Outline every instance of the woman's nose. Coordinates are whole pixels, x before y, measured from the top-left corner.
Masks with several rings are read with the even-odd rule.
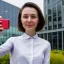
[[[31,17],[28,17],[28,22],[31,22]]]

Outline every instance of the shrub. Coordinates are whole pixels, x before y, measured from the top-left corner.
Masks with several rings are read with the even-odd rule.
[[[9,59],[9,54],[8,54],[4,55],[4,56],[0,58],[0,64],[10,64]]]
[[[62,51],[53,50],[55,51],[51,51],[51,57],[50,61],[51,63],[49,64],[64,64],[64,53],[63,55],[64,51],[62,54]]]

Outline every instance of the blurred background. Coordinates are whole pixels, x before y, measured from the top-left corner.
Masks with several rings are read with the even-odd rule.
[[[0,16],[1,16],[5,19],[9,19],[10,21],[10,28],[7,30],[3,30],[1,34],[0,32],[0,45],[4,43],[5,43],[6,40],[10,37],[18,36],[23,34],[23,32],[19,32],[17,27],[18,15],[20,9],[25,2],[30,2],[28,1],[30,0],[22,0],[24,1],[19,0],[15,1],[17,0],[0,0]],[[33,2],[37,4],[38,6],[39,4],[39,6],[42,10],[43,13],[43,1],[31,0],[30,1],[31,2]]]
[[[47,40],[51,43],[51,47],[53,51],[53,49],[58,50],[64,50],[64,0],[22,0],[24,1],[18,0],[19,1],[13,0],[0,0],[0,16],[2,16],[4,18],[10,19],[10,28],[8,30],[4,30],[1,35],[0,38],[0,44],[2,44],[10,37],[18,36],[23,34],[23,32],[19,32],[17,28],[18,13],[20,9],[25,2],[33,2],[37,4],[37,6],[38,4],[41,9],[45,19],[46,23],[44,27],[41,31],[37,32],[38,36]]]

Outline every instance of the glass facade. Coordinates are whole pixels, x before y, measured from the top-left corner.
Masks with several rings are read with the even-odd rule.
[[[42,35],[40,37],[44,38],[44,39],[48,40],[51,43],[51,47],[52,49],[57,49],[57,50],[64,50],[64,0],[44,0],[44,15],[45,15],[45,21],[46,21],[46,24],[45,24],[45,30],[42,31],[42,32],[40,32],[41,34],[38,35]],[[42,36],[43,35],[43,36]]]
[[[9,19],[10,21],[10,28],[7,30],[5,30],[3,31],[1,36],[0,37],[0,44],[3,44],[8,38],[12,36],[13,38],[13,36],[17,36],[23,34],[23,33],[18,31],[17,24],[18,18],[17,20],[18,16],[18,13],[20,8],[17,7],[8,3],[1,0],[0,1],[0,16],[1,16],[6,19]]]

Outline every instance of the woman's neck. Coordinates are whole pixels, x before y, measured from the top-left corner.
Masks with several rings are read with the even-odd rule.
[[[26,31],[25,33],[29,35],[29,36],[33,36],[37,33],[34,31]]]

